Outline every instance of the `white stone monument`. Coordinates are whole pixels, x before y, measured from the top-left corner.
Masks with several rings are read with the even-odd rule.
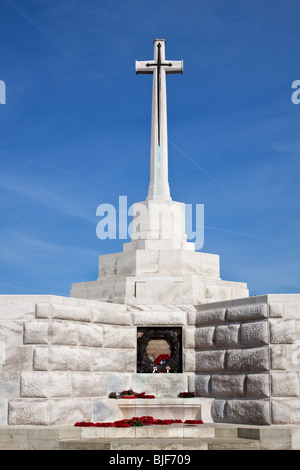
[[[168,146],[167,123],[166,73],[183,73],[183,61],[165,60],[165,39],[156,39],[154,43],[154,59],[147,61],[136,61],[136,74],[153,74],[152,111],[150,165],[150,181],[147,200],[133,205],[133,231],[130,243],[124,243],[123,252],[99,256],[99,277],[96,281],[73,284],[70,297],[130,304],[199,304],[213,301],[224,300],[249,296],[246,283],[225,281],[220,279],[219,255],[195,252],[194,243],[188,243],[185,231],[185,204],[171,200],[168,177]]]
[[[136,73],[153,73],[153,83],[150,186],[147,200],[136,205],[136,217],[131,242],[124,244],[123,252],[99,257],[99,280],[73,285],[70,298],[48,295],[0,296],[0,427],[11,425],[72,425],[77,421],[111,421],[132,415],[153,413],[155,417],[201,419],[206,422],[265,425],[300,425],[300,295],[265,295],[249,298],[246,284],[220,280],[219,256],[195,251],[193,243],[187,243],[184,226],[184,204],[171,201],[168,180],[166,93],[165,74],[182,72],[182,62],[165,60],[165,40],[154,40],[154,61],[136,62]],[[156,398],[126,400],[109,398],[110,394],[131,389],[138,393],[154,394]],[[160,362],[150,360],[149,341],[153,357],[160,351],[164,359]],[[135,435],[134,430],[123,429],[121,435],[129,439]],[[185,391],[196,393],[194,398],[180,398]],[[109,427],[101,437],[112,438]],[[214,432],[212,427],[200,432]]]

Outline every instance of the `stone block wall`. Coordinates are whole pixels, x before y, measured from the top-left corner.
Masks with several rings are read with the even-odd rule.
[[[195,388],[197,396],[214,398],[212,413],[213,421],[220,422],[255,424],[285,424],[289,423],[300,424],[300,389],[299,385],[300,371],[300,295],[266,295],[245,299],[241,299],[198,306],[195,316]]]
[[[126,390],[131,388],[137,392],[144,392],[160,397],[177,396],[179,392],[188,391],[194,371],[177,374],[136,374],[136,367],[137,326],[181,326],[185,328],[187,324],[187,313],[185,309],[170,307],[163,310],[149,307],[145,308],[128,308],[122,305],[52,296],[0,296],[0,424],[26,424],[42,425],[73,424],[77,421],[109,421],[122,418],[117,401],[107,398],[110,392]],[[192,343],[183,349],[183,355],[188,357],[189,347],[193,347]]]
[[[73,424],[77,421],[111,421],[122,418],[117,400],[109,399],[108,393],[130,389],[161,397],[176,397],[182,391],[196,391],[196,396],[213,399],[211,414],[214,421],[226,423],[255,424],[300,424],[300,295],[268,295],[200,305],[130,306],[54,296],[0,296],[0,425],[10,424],[39,425]],[[182,374],[136,374],[137,327],[182,327]]]

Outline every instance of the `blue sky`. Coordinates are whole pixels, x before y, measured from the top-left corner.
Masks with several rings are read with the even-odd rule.
[[[97,279],[98,255],[122,250],[123,240],[99,240],[96,235],[96,209],[102,202],[117,205],[120,194],[128,196],[128,205],[146,199],[149,183],[152,76],[135,75],[134,61],[153,58],[153,38],[166,38],[166,58],[184,61],[184,75],[168,75],[167,82],[170,187],[172,200],[205,205],[205,241],[202,251],[220,254],[221,277],[226,280],[247,282],[251,295],[299,292],[299,198],[300,106],[292,103],[292,81],[300,79],[299,43],[300,39],[300,4],[298,0],[257,1],[175,0],[59,0],[2,0],[0,7],[0,79],[6,83],[6,105],[0,105],[0,205],[1,215],[0,238],[0,294],[51,294],[68,296],[72,283]]]

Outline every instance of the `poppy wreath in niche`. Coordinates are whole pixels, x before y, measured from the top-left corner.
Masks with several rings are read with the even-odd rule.
[[[155,359],[155,363],[157,364],[161,364],[160,365],[164,364],[170,359],[170,355],[166,354],[161,354]]]
[[[144,332],[143,335],[138,338],[137,343],[137,370],[141,373],[152,373],[155,366],[158,373],[167,373],[166,366],[170,367],[169,372],[177,373],[181,372],[181,350],[180,339],[175,331],[164,329],[149,329]],[[151,360],[146,351],[148,343],[153,339],[164,339],[170,345],[170,355],[164,355],[165,362],[161,364],[159,359],[161,355],[158,356],[154,362]]]

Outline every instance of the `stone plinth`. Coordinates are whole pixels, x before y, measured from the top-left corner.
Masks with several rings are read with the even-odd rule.
[[[188,420],[202,420],[206,422],[212,422],[211,415],[211,411],[212,399],[206,398],[156,398],[154,399],[122,399],[118,400],[118,406],[124,419],[128,418],[144,416],[151,416],[155,419],[179,419],[183,421]]]
[[[246,283],[239,282],[223,281],[220,277],[220,265],[219,256],[215,254],[196,252],[194,243],[187,242],[185,231],[185,204],[168,200],[147,200],[133,205],[133,217],[131,242],[123,244],[123,252],[99,256],[99,278],[95,281],[77,283],[72,285],[70,296],[76,298],[89,299],[115,303],[134,304],[178,305],[189,304],[193,305],[216,301],[247,297],[249,294]]]
[[[177,305],[188,304],[194,305],[221,300],[228,300],[247,297],[249,294],[246,283],[241,282],[223,281],[220,277],[219,255],[180,249],[152,249],[132,249],[119,253],[104,255],[99,257],[99,278],[95,281],[72,284],[70,297],[129,304],[151,304],[162,305],[173,304]],[[140,240],[141,243],[158,243],[151,240]]]

